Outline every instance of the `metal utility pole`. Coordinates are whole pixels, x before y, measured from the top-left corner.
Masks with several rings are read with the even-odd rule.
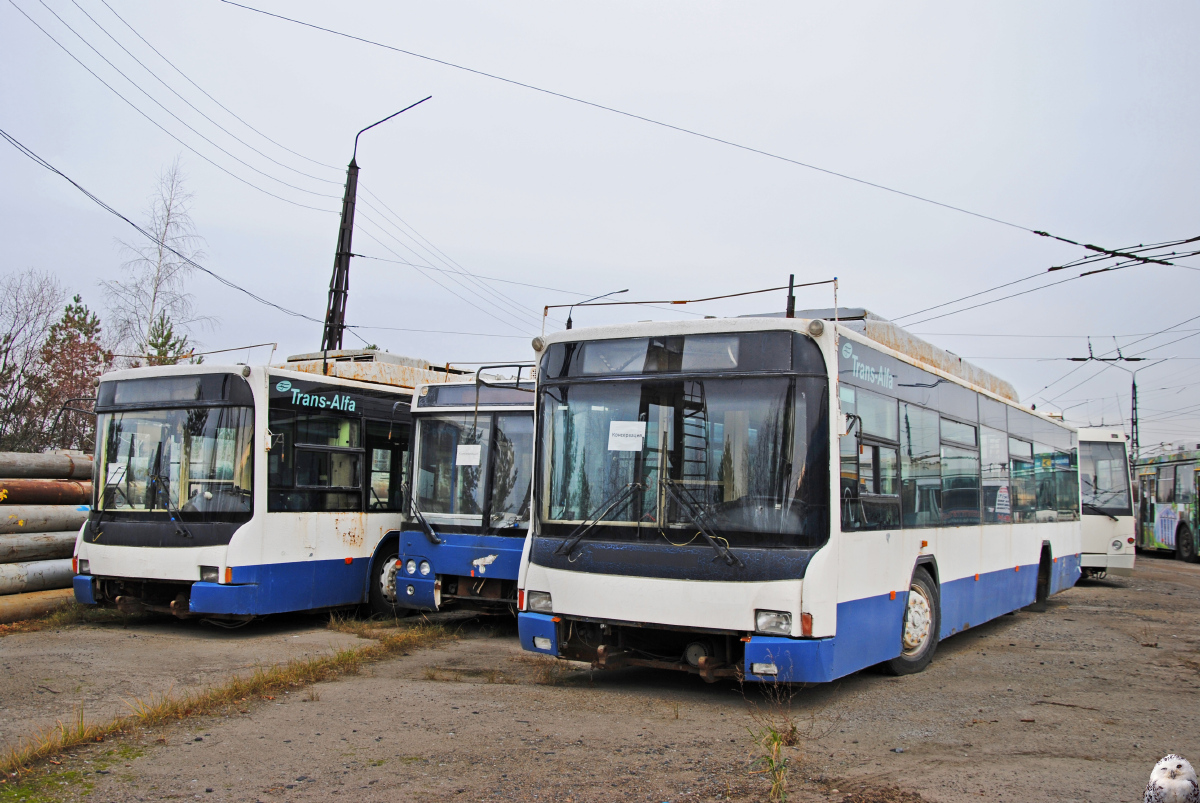
[[[348,291],[348,279],[350,259],[352,255],[352,239],[358,175],[359,169],[356,160],[358,138],[366,131],[432,98],[429,96],[359,131],[355,138],[352,156],[348,168],[333,273],[330,285],[321,351],[342,350],[345,325],[345,310]]]
[[[1088,344],[1089,355],[1087,357],[1069,358],[1071,361],[1082,362],[1096,361],[1105,363],[1131,374],[1131,426],[1130,449],[1131,461],[1137,461],[1139,449],[1139,430],[1136,373],[1141,370],[1159,364],[1170,358],[1164,358],[1147,365],[1132,370],[1115,364],[1121,362],[1141,362],[1149,359],[1144,357],[1126,357],[1121,353],[1119,345],[1116,349],[1117,357],[1096,357],[1093,352],[1089,337]]]

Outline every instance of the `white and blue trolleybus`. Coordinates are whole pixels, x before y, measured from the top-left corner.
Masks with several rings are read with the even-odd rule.
[[[398,607],[436,612],[451,606],[490,612],[515,610],[516,582],[525,539],[529,528],[532,479],[535,395],[533,381],[522,381],[519,375],[511,382],[490,382],[478,374],[476,381],[419,386],[412,402],[413,440],[412,501],[406,526],[400,536],[400,548],[390,590]]]
[[[1080,512],[1076,432],[1018,404],[1012,386],[862,310],[842,311],[840,324],[830,309],[793,318],[765,317],[637,324],[565,331],[540,339],[534,520],[519,577],[519,633],[524,649],[607,668],[635,665],[690,671],[704,678],[741,677],[751,681],[822,682],[878,664],[897,674],[919,672],[930,662],[939,640],[1073,586],[1080,574]]]
[[[217,619],[243,620],[262,615],[369,603],[380,613],[393,610],[381,593],[379,580],[396,559],[405,501],[403,491],[409,459],[410,406],[414,385],[446,378],[447,373],[420,361],[369,351],[303,355],[273,367],[186,365],[113,371],[101,378],[97,396],[96,478],[92,511],[76,543],[74,589],[78,602]]]
[[[1122,429],[1109,427],[1089,427],[1079,429],[1079,467],[1081,486],[1082,532],[1082,571],[1086,577],[1103,577],[1107,575],[1131,576],[1134,568],[1136,545],[1136,524],[1133,512],[1127,437]]]

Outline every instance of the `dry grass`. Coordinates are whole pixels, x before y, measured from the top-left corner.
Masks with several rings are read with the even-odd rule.
[[[33,632],[78,624],[93,623],[113,623],[126,624],[136,618],[119,612],[114,609],[99,608],[82,605],[73,601],[45,615],[30,619],[0,625],[0,637],[17,633]]]
[[[260,667],[247,677],[233,676],[222,685],[181,695],[170,691],[160,695],[126,701],[132,714],[104,723],[86,723],[81,708],[70,723],[61,722],[20,742],[0,758],[0,776],[7,778],[17,777],[35,764],[74,747],[139,727],[159,726],[192,717],[220,712],[233,708],[244,714],[251,699],[271,700],[279,693],[359,672],[364,665],[433,644],[448,637],[443,627],[421,623],[397,632],[379,634],[375,643],[340,650],[330,655],[268,667]],[[316,700],[320,697],[310,692],[310,699]]]

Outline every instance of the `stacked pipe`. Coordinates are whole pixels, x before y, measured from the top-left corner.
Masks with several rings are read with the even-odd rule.
[[[34,616],[56,607],[71,598],[72,556],[77,535],[88,514],[92,493],[93,461],[85,453],[61,451],[41,454],[0,452],[0,623]]]

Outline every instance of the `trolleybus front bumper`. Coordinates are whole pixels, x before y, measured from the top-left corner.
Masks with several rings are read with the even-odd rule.
[[[524,544],[524,537],[448,533],[438,532],[441,544],[432,544],[423,532],[403,531],[400,536],[397,573],[395,577],[396,603],[401,606],[423,610],[438,610],[447,594],[447,581],[453,577],[455,584],[466,588],[452,596],[484,603],[512,602]],[[422,563],[429,566],[428,574],[421,574]],[[512,594],[503,593],[511,585]]]

